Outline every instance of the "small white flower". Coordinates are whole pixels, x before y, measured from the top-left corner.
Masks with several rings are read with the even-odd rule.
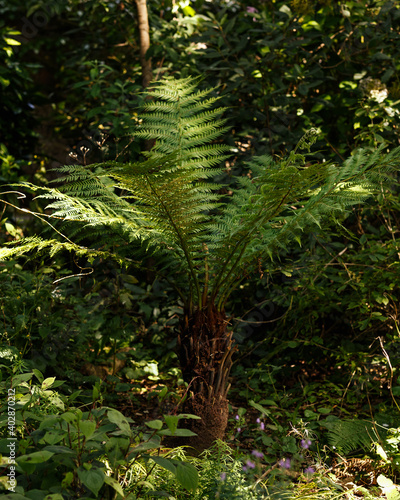
[[[396,115],[397,114],[399,114],[399,112],[398,110],[391,107],[384,107],[384,109],[390,117],[392,117]]]
[[[388,92],[387,89],[373,89],[371,90],[370,91],[370,97],[375,100],[379,103],[383,102],[388,96]]]
[[[359,85],[361,90],[366,97],[373,99],[379,103],[383,102],[388,96],[388,91],[386,85],[378,79],[374,79],[370,77],[361,79]]]

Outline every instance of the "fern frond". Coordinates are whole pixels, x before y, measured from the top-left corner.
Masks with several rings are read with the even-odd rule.
[[[123,259],[116,254],[112,254],[109,252],[104,252],[81,246],[71,242],[61,242],[55,239],[44,239],[37,236],[22,239],[11,243],[7,243],[5,247],[0,248],[0,261],[18,257],[28,254],[34,251],[42,254],[45,250],[51,258],[62,251],[68,251],[79,257],[86,257],[89,261],[93,261],[96,257],[109,258],[114,258],[121,264],[123,263]]]
[[[211,241],[215,252],[217,272],[215,281],[212,285],[214,298],[220,293],[220,306],[248,268],[261,258],[272,257],[282,249],[286,249],[292,241],[300,242],[303,233],[321,227],[328,222],[345,215],[349,208],[363,201],[382,188],[382,182],[391,183],[390,175],[399,168],[400,148],[387,155],[382,155],[382,149],[377,151],[372,155],[362,151],[356,153],[341,166],[328,163],[306,165],[305,157],[301,154],[303,165],[295,163],[299,161],[299,155],[277,163],[268,157],[255,158],[249,162],[252,179],[244,177],[239,180],[239,189],[234,194],[223,215],[219,216],[211,232]]]
[[[371,450],[373,443],[382,442],[388,431],[374,422],[366,420],[348,420],[339,420],[331,422],[326,422],[325,425],[328,429],[327,439],[330,445],[338,450],[340,453],[347,454],[358,449],[361,449],[367,451]]]
[[[73,239],[79,241],[97,241],[95,246],[111,243],[120,246],[119,250],[122,254],[129,253],[129,248],[140,254],[136,241],[145,251],[156,253],[160,266],[173,269],[191,283],[195,301],[199,302],[201,293],[197,267],[202,258],[203,244],[207,239],[207,228],[211,222],[210,213],[220,206],[218,191],[220,186],[209,181],[220,171],[215,168],[227,157],[229,147],[211,143],[225,131],[225,120],[219,118],[223,108],[212,109],[218,98],[210,95],[212,90],[196,91],[197,81],[188,77],[183,80],[166,80],[151,87],[148,94],[154,100],[145,102],[141,122],[135,136],[156,141],[153,149],[145,154],[146,159],[142,162],[123,164],[115,162],[108,162],[100,165],[60,167],[57,172],[62,175],[60,188],[44,188],[38,198],[52,201],[46,207],[54,221],[61,220],[63,232],[69,225]],[[43,248],[44,242],[30,242],[39,249]],[[21,251],[28,251],[31,247],[21,244]],[[194,297],[188,296],[189,303]]]

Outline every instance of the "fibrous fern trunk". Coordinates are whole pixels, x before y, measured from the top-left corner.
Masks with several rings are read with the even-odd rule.
[[[181,322],[178,337],[178,353],[184,381],[189,384],[188,390],[190,395],[185,404],[185,412],[200,416],[201,420],[191,421],[191,430],[198,435],[188,442],[196,451],[200,452],[210,447],[215,440],[223,439],[228,420],[228,403],[227,394],[230,386],[229,381],[229,376],[232,365],[232,356],[235,350],[234,342],[224,312],[218,311],[213,305],[204,308],[195,310],[192,315],[186,314]]]

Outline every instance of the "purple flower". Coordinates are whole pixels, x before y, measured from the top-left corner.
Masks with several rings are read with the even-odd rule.
[[[239,421],[240,418],[238,414],[235,416],[235,420]]]
[[[247,460],[246,462],[246,466],[251,469],[254,469],[255,467],[255,463],[250,460]]]
[[[240,433],[241,432],[241,428],[239,428],[241,427],[237,428],[237,432]]]
[[[254,8],[256,7],[248,6],[246,9],[246,10],[248,13],[252,13],[253,14],[258,12],[258,9]]]
[[[291,465],[291,463],[290,459],[286,458],[284,458],[279,461],[279,466],[285,469],[290,469]]]
[[[253,457],[254,455],[255,457],[260,459],[263,458],[264,454],[263,453],[256,450],[253,450],[252,453]]]
[[[310,467],[307,467],[304,471],[305,474],[314,474],[315,472],[314,468]]]
[[[303,449],[308,449],[311,445],[312,443],[310,439],[303,439],[300,444]]]
[[[257,422],[260,426],[260,430],[264,430],[265,429],[265,425],[264,422],[261,421],[260,418],[257,418],[256,420],[256,424]]]
[[[220,475],[220,477],[221,481],[225,481],[226,479],[226,473],[224,472],[223,471]]]

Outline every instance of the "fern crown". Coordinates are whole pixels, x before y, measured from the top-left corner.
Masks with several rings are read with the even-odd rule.
[[[47,209],[53,211],[48,223],[53,225],[52,220],[60,220],[64,223],[56,229],[65,239],[52,243],[37,237],[0,250],[0,259],[20,254],[35,248],[51,248],[54,253],[63,247],[93,257],[118,254],[121,260],[139,261],[149,254],[157,256],[158,272],[174,281],[187,307],[215,304],[221,309],[232,291],[246,276],[250,266],[287,248],[292,241],[300,241],[303,233],[315,229],[344,213],[352,206],[363,201],[390,179],[390,175],[398,169],[400,148],[384,155],[382,148],[373,153],[358,151],[340,166],[329,163],[308,163],[308,150],[315,139],[315,130],[310,131],[286,159],[276,161],[268,156],[255,157],[248,163],[249,175],[238,177],[232,196],[221,198],[221,186],[211,181],[222,171],[219,166],[229,155],[229,148],[217,141],[227,130],[224,120],[220,118],[224,108],[213,107],[218,100],[211,90],[197,90],[197,80],[190,78],[180,80],[166,79],[148,90],[136,136],[154,143],[152,149],[143,153],[144,160],[133,163],[106,162],[102,164],[66,166],[58,169],[64,177],[60,188],[42,188],[41,198],[52,200]],[[79,245],[88,234],[93,242],[88,248]],[[39,187],[26,184],[36,192]]]

